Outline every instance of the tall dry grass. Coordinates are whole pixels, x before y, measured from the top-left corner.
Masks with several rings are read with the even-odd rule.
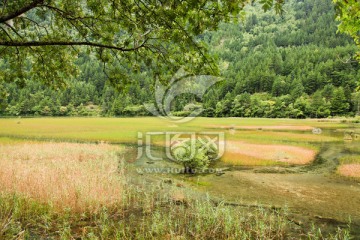
[[[86,210],[95,211],[101,206],[116,203],[121,201],[123,186],[123,180],[122,176],[119,172],[119,160],[115,152],[122,150],[119,146],[114,146],[106,144],[93,145],[89,144],[63,143],[21,143],[10,145],[0,145],[0,192],[5,193],[14,193],[26,196],[42,202],[50,203],[59,210],[70,208],[74,211],[82,211]]]

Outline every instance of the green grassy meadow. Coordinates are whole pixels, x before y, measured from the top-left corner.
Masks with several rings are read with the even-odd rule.
[[[349,126],[339,120],[320,121],[315,120],[271,119],[222,118],[196,118],[188,122],[179,124],[155,117],[139,117],[137,118],[32,118],[0,119],[0,137],[8,137],[33,140],[41,140],[83,142],[88,142],[97,143],[102,142],[133,145],[137,144],[138,138],[138,133],[157,132],[221,132],[225,133],[225,142],[230,142],[256,144],[260,144],[259,147],[265,144],[276,147],[277,145],[296,146],[306,149],[310,149],[318,152],[320,143],[338,141],[338,137],[327,134],[313,134],[312,129],[318,127],[325,129],[337,129]],[[228,150],[222,159],[226,162],[237,165],[273,165],[272,157],[267,157],[249,156],[245,154],[233,153]],[[154,138],[154,143],[158,145],[164,145],[165,137],[158,136]],[[282,165],[278,161],[274,163]]]
[[[197,118],[187,123],[181,124],[172,123],[162,119],[154,117],[145,117],[141,118],[22,118],[0,119],[0,136],[16,137],[34,139],[49,139],[87,141],[93,142],[100,141],[105,141],[113,143],[137,143],[137,132],[178,132],[225,131],[227,139],[244,140],[252,142],[261,142],[265,143],[286,141],[299,142],[311,142],[332,141],[337,139],[332,137],[323,135],[313,135],[310,129],[304,133],[298,134],[296,127],[300,126],[319,127],[326,129],[331,128],[342,128],[348,126],[338,121],[321,122],[317,120],[270,119],[211,118]],[[259,128],[263,126],[294,126],[294,132],[275,131],[275,132],[262,131],[260,135],[258,130],[241,130],[245,126],[258,126]],[[236,127],[236,134],[230,134],[228,129]]]

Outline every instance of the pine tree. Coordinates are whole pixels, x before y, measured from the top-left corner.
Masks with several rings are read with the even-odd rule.
[[[348,112],[349,108],[349,104],[345,95],[344,90],[341,86],[334,91],[334,95],[332,100],[331,103],[331,107],[332,115],[342,115]]]

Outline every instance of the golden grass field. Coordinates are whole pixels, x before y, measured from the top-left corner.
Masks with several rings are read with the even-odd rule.
[[[70,208],[76,211],[80,211],[89,210],[94,211],[103,205],[111,205],[112,203],[119,202],[122,196],[122,175],[119,171],[119,160],[116,153],[123,150],[120,146],[102,144],[55,143],[47,142],[19,142],[10,144],[0,144],[0,184],[2,193],[19,193],[24,196],[44,203],[49,202],[59,209]]]

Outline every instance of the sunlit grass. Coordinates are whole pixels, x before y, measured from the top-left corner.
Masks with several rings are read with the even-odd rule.
[[[343,157],[340,158],[339,161],[341,164],[356,164],[356,163],[360,164],[360,154],[356,154],[352,155],[347,155]]]
[[[143,118],[42,118],[20,119],[0,119],[0,136],[12,136],[42,139],[52,139],[90,141],[106,141],[120,143],[137,143],[137,132],[181,132],[186,131],[190,132],[211,131],[217,131],[230,132],[227,130],[233,126],[271,126],[294,125],[328,128],[343,127],[347,126],[338,122],[318,122],[318,120],[301,120],[279,119],[251,119],[229,118],[197,118],[185,124],[178,124],[154,117],[145,117]],[[260,141],[264,142],[281,141],[312,141],[316,142],[327,141],[334,141],[333,137],[321,135],[315,135],[308,131],[308,133],[294,132],[268,131],[260,131],[252,130],[246,131],[236,130],[234,134],[227,134],[228,139],[246,139],[250,141]]]
[[[268,143],[285,142],[291,144],[300,144],[298,143],[306,144],[310,142],[323,142],[338,141],[338,138],[333,137],[324,135],[317,135],[310,133],[312,132],[307,133],[303,133],[299,132],[299,133],[279,131],[252,131],[248,130],[244,131],[237,130],[232,134],[228,132],[226,136],[228,140],[243,140],[252,143]]]
[[[20,138],[3,137],[0,137],[0,144],[3,145],[11,145],[25,143],[29,143],[34,142],[36,141],[32,141]]]
[[[264,166],[281,165],[285,165],[285,163],[277,162],[270,160],[259,158],[258,158],[244,154],[241,154],[227,151],[221,159],[223,162],[234,165],[249,166]]]

